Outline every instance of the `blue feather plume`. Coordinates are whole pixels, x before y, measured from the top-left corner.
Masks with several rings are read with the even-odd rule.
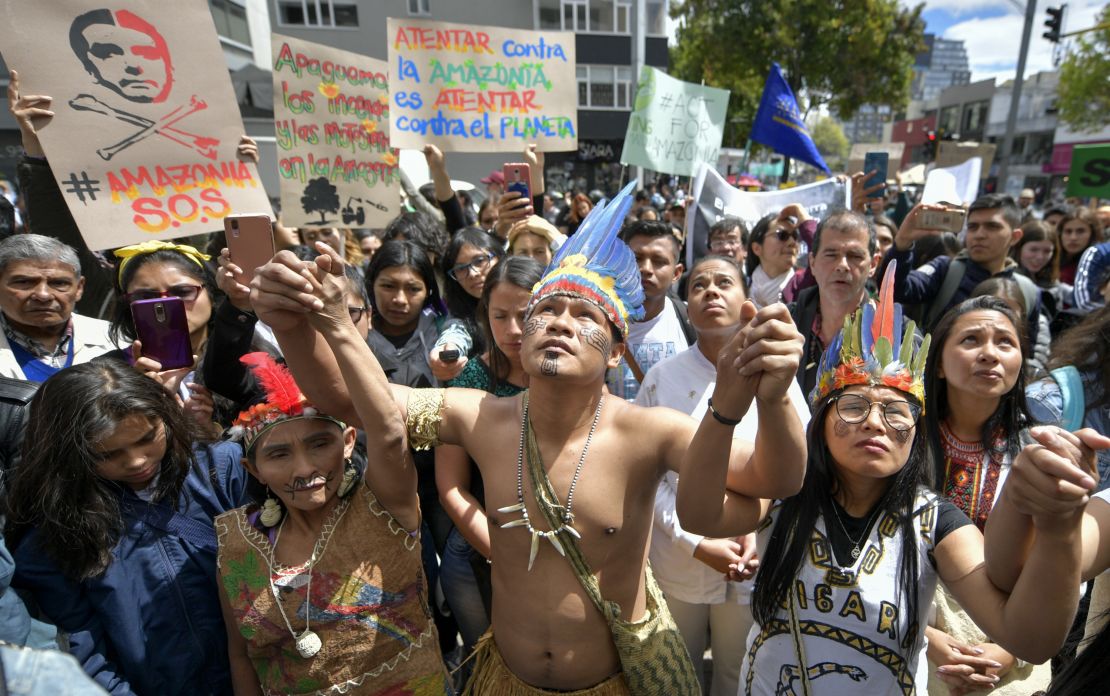
[[[624,304],[630,320],[637,321],[643,318],[644,295],[638,265],[634,255],[627,245],[619,239],[619,233],[625,218],[633,203],[633,194],[637,181],[633,180],[611,200],[601,202],[590,211],[577,230],[556,253],[546,272],[552,272],[568,255],[581,254],[587,258],[586,267],[600,275],[614,278],[616,291]]]

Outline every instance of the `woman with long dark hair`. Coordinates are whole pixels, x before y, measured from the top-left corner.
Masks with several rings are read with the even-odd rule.
[[[457,377],[465,367],[468,359],[484,353],[487,349],[478,322],[477,310],[487,275],[505,254],[500,241],[483,231],[475,228],[464,228],[453,235],[443,259],[442,269],[446,279],[445,300],[450,316],[427,358],[433,372],[442,382]],[[441,353],[448,350],[457,350],[456,360],[444,360]]]
[[[206,358],[208,340],[214,328],[215,307],[224,296],[218,288],[213,270],[208,264],[209,256],[188,245],[159,241],[150,241],[116,250],[117,264],[115,272],[116,299],[111,320],[110,337],[119,344],[131,343],[131,350],[114,351],[108,355],[127,361],[161,383],[172,392],[181,394],[187,412],[203,426],[208,427],[215,421],[227,425],[234,416],[234,406],[222,399],[217,400],[198,376],[203,374],[203,364]],[[142,345],[137,339],[131,307],[134,301],[176,296],[183,301],[193,354],[198,358],[193,368],[165,371],[154,360],[141,356]],[[214,435],[221,428],[213,428]]]
[[[1029,562],[1009,597],[992,585],[983,567],[984,539],[962,512],[927,489],[931,465],[918,423],[924,404],[925,344],[915,349],[913,324],[902,330],[901,311],[891,300],[891,287],[876,310],[865,306],[851,319],[821,359],[818,385],[809,397],[815,411],[808,430],[809,461],[801,493],[781,501],[724,497],[725,470],[731,438],[721,437],[717,448],[693,447],[686,453],[679,479],[678,514],[685,530],[723,538],[757,529],[761,563],[751,604],[756,623],[749,637],[741,683],[741,694],[822,693],[923,693],[928,679],[923,631],[938,579],[971,610],[975,620],[1018,652],[1040,660],[1053,654],[1066,633],[1077,589],[1067,585],[1069,567],[1066,545],[1048,536],[1037,540]],[[1045,597],[1039,581],[1055,572],[1061,579],[1060,592]],[[985,671],[997,663],[985,658],[971,657],[967,667]],[[703,420],[701,429],[720,428],[726,417],[714,413]],[[779,378],[767,371],[777,356],[761,355],[762,380]],[[989,674],[975,674],[970,679],[985,688],[997,680]]]
[[[758,309],[781,300],[782,292],[793,276],[799,249],[799,232],[796,225],[776,215],[768,215],[758,221],[752,230],[747,243],[748,252],[745,261],[745,266],[749,280],[749,296]]]
[[[1024,359],[1028,352],[1023,320],[1006,301],[994,296],[979,296],[964,301],[942,316],[935,328],[927,366],[925,430],[934,456],[932,476],[936,489],[958,507],[983,531],[994,504],[1005,485],[1013,459],[1029,441],[1026,430],[1031,423],[1026,404]],[[968,619],[960,604],[942,590],[936,598],[937,618],[926,632],[930,643],[929,659],[935,666],[960,664],[964,645],[975,646],[1003,666],[993,673],[999,677],[998,694],[1025,694],[1047,685],[1050,667],[1024,664],[994,643]],[[932,694],[944,693],[948,689],[944,679],[930,679]]]
[[[233,443],[205,444],[196,425],[162,386],[116,360],[100,360],[63,370],[44,383],[32,402],[22,461],[11,473],[7,498],[9,527],[24,535],[16,548],[16,586],[30,591],[47,617],[69,635],[69,647],[91,677],[111,693],[170,694],[229,693],[231,688],[226,638],[217,595],[215,516],[247,502],[245,473],[240,466],[241,448]]]
[[[442,505],[454,523],[441,562],[441,581],[447,601],[458,622],[466,651],[470,650],[489,626],[491,587],[487,560],[490,556],[489,537],[482,480],[476,465],[460,446],[442,445],[435,449],[436,481]],[[489,272],[477,313],[490,350],[467,363],[461,374],[447,385],[481,390],[500,396],[513,396],[528,386],[528,378],[521,365],[520,350],[524,326],[524,314],[534,286],[540,281],[544,267],[528,257],[507,257]]]

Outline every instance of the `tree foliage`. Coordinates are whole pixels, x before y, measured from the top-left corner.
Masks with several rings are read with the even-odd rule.
[[[821,117],[810,129],[811,137],[815,145],[831,169],[837,170],[845,166],[850,150],[850,144],[840,125],[835,119],[828,117]]]
[[[1074,50],[1070,51],[1060,66],[1058,94],[1059,118],[1075,131],[1096,131],[1110,124],[1110,25],[1110,5],[1106,5],[1096,21],[1102,28],[1082,36],[1076,43]]]
[[[847,120],[865,103],[902,108],[908,100],[915,54],[924,49],[922,7],[906,9],[896,0],[680,0],[672,4],[672,16],[680,21],[676,44],[671,50],[671,66],[677,78],[732,90],[725,144],[742,145],[751,127],[772,61],[779,63],[803,111],[824,104]]]

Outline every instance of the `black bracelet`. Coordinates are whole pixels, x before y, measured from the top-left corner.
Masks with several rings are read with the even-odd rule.
[[[741,420],[728,418],[722,415],[713,407],[712,398],[708,398],[708,408],[713,417],[720,423],[729,427],[735,427],[740,424]]]

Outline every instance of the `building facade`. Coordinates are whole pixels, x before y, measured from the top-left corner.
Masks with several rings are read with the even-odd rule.
[[[915,62],[911,92],[912,100],[928,101],[937,98],[943,90],[952,86],[969,84],[971,77],[968,55],[963,41],[939,38],[932,34],[925,34],[927,50],[918,55]]]
[[[1057,124],[1057,91],[1059,74],[1054,71],[1045,71],[1026,77],[1023,84],[1008,166],[1007,181],[997,181],[997,189],[1017,196],[1024,187],[1044,192],[1049,190],[1049,174],[1044,171],[1044,165],[1051,161]],[[1000,150],[1005,136],[1007,119],[1012,101],[1013,81],[1008,81],[997,87],[992,97],[986,134],[986,141],[998,144]],[[1000,152],[1000,157],[1007,157]]]

